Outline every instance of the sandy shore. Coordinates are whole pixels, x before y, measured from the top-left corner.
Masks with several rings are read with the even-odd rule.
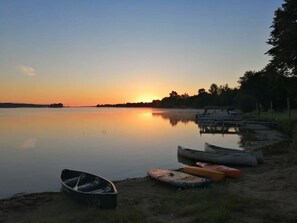
[[[116,210],[102,210],[84,206],[72,200],[63,193],[47,193],[27,194],[0,200],[0,222],[118,222],[122,219],[129,219],[121,222],[195,222],[199,221],[210,222],[297,222],[297,165],[291,162],[291,152],[288,148],[288,140],[286,136],[277,131],[261,125],[248,125],[242,130],[250,133],[243,136],[242,145],[249,149],[262,149],[266,162],[262,165],[254,168],[241,168],[242,176],[238,179],[227,179],[220,183],[213,184],[209,189],[197,189],[179,190],[156,182],[147,177],[134,179],[129,179],[115,183],[119,191],[118,200],[118,206]],[[220,206],[221,212],[215,213],[216,205]],[[193,200],[196,195],[197,199]]]

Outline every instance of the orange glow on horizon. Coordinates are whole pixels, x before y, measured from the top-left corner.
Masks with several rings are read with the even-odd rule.
[[[95,106],[99,104],[114,104],[135,103],[142,102],[146,103],[155,100],[160,100],[165,97],[168,97],[171,91],[175,91],[179,94],[186,92],[191,96],[197,94],[197,89],[194,87],[183,90],[187,87],[179,87],[172,85],[162,84],[144,83],[140,82],[131,84],[115,84],[111,87],[103,86],[97,86],[95,81],[90,84],[80,84],[80,82],[72,82],[67,84],[63,82],[55,83],[50,82],[50,80],[37,80],[38,76],[34,79],[26,80],[20,80],[13,82],[4,82],[0,83],[0,89],[7,94],[0,94],[0,102],[44,104],[61,103],[65,106]]]
[[[160,99],[156,96],[152,94],[144,94],[140,95],[140,96],[136,98],[135,102],[145,102],[143,103],[152,102],[153,100],[157,100]]]

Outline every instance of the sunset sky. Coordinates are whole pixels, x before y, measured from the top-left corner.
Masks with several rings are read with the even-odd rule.
[[[180,94],[187,93],[191,95],[197,94],[199,87],[208,90],[211,83],[226,84],[236,88],[238,79],[248,70],[261,70],[271,58],[263,54],[271,47],[266,44],[270,34],[274,11],[283,4],[283,0],[250,0],[246,1],[236,0],[150,0],[144,1],[136,0],[0,0],[0,102],[51,103],[62,103],[69,106],[148,101],[165,98],[173,90]]]

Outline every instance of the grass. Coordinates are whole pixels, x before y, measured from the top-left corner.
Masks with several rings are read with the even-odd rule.
[[[279,130],[280,130],[291,137],[291,141],[290,148],[294,150],[297,153],[297,110],[291,110],[290,113],[290,117],[288,112],[264,112],[260,113],[259,117],[265,120],[277,122]],[[297,163],[297,155],[296,154],[295,159]]]
[[[290,116],[288,111],[285,111],[281,112],[275,111],[261,112],[259,115],[259,117],[267,120],[278,121],[296,120],[297,118],[297,110],[290,110]]]
[[[153,196],[146,200],[142,199],[138,202],[130,202],[123,204],[115,210],[104,210],[97,208],[84,208],[73,213],[68,213],[63,216],[56,217],[54,216],[45,218],[43,217],[35,217],[32,222],[35,223],[68,223],[72,222],[119,223],[128,223],[147,222],[151,223],[174,222],[207,222],[212,223],[219,222],[223,223],[234,222],[234,213],[244,212],[248,204],[252,209],[258,207],[253,204],[258,203],[249,198],[245,198],[238,194],[234,194],[227,190],[224,186],[216,186],[208,188],[196,188],[184,190],[180,190],[172,191],[172,193],[165,194],[161,197]],[[131,200],[137,200],[137,197],[131,197]]]
[[[143,219],[147,219],[145,213],[139,208],[133,207],[129,207],[131,208],[126,208],[114,210],[102,210],[98,208],[90,208],[81,210],[71,214],[72,215],[68,214],[62,217],[54,218],[56,217],[50,218],[36,218],[31,222],[36,223],[64,223],[83,222],[106,223],[133,223],[142,222]]]
[[[179,192],[164,199],[160,202],[158,206],[151,207],[151,210],[154,215],[166,215],[170,214],[174,215],[174,219],[181,219],[176,222],[183,222],[182,218],[192,218],[192,222],[223,222],[230,222],[235,211],[236,212],[240,212],[244,211],[246,204],[251,204],[253,201],[249,198],[244,198],[237,194],[233,194],[224,188],[205,188],[203,189],[193,189]]]

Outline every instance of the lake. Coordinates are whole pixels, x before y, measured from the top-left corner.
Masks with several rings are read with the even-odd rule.
[[[66,168],[85,171],[104,176],[112,180],[121,180],[126,178],[143,177],[149,168],[178,168],[183,165],[177,161],[177,146],[181,145],[190,148],[203,150],[205,141],[218,145],[235,148],[240,148],[240,134],[201,134],[194,118],[198,110],[182,109],[123,108],[17,108],[13,109],[0,109],[0,172],[1,176],[0,199],[18,193],[25,193],[49,191],[60,191],[59,177],[62,169]]]

